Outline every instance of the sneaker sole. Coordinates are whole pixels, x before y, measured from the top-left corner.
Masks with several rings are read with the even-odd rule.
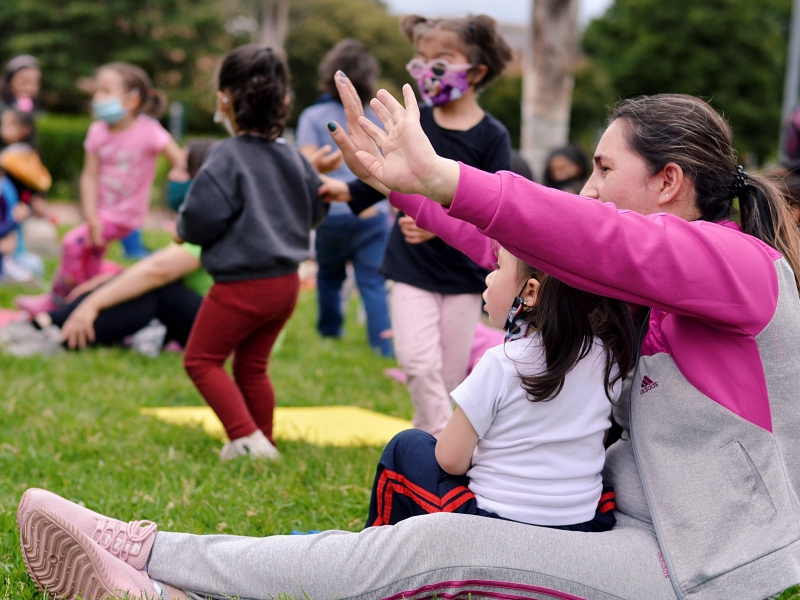
[[[33,509],[26,520],[25,526],[20,528],[21,550],[29,573],[39,589],[56,599],[72,599],[79,595],[83,600],[101,600],[113,598],[130,597],[115,591],[112,582],[114,578],[104,551],[71,525],[55,514],[41,509]]]

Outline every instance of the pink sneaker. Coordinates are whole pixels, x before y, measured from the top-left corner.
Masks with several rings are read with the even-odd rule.
[[[124,597],[133,600],[155,600],[160,597],[147,575],[104,551],[91,538],[84,534],[72,523],[60,515],[43,508],[34,508],[25,512],[20,525],[20,537],[22,554],[29,574],[39,589],[58,599],[72,599],[77,596],[89,600],[100,600],[110,597]]]
[[[57,515],[74,526],[77,530],[95,542],[100,548],[139,571],[143,571],[155,540],[157,525],[149,521],[138,521],[124,522],[101,515],[46,490],[31,488],[26,491],[21,498],[17,514],[18,526],[21,532],[28,515],[34,510],[44,510]]]
[[[26,312],[32,317],[40,313],[53,311],[58,307],[54,300],[52,293],[47,293],[36,296],[17,296],[15,302],[18,308]]]

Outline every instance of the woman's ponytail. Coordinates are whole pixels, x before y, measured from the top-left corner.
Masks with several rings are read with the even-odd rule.
[[[742,231],[763,241],[782,253],[794,272],[796,284],[800,293],[800,232],[794,222],[788,205],[775,185],[762,177],[746,175],[740,168],[734,188],[734,192],[739,201],[740,218]]]

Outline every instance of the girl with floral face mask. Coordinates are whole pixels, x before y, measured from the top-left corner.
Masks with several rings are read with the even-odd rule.
[[[125,63],[112,63],[98,68],[95,80],[96,89],[90,106],[96,119],[90,127],[84,145],[86,156],[80,182],[82,211],[86,221],[66,234],[62,244],[62,261],[54,277],[52,291],[42,296],[17,298],[17,306],[33,315],[52,310],[64,300],[75,287],[100,274],[103,269],[103,259],[109,242],[124,238],[143,225],[149,206],[157,156],[163,153],[173,165],[185,165],[185,156],[174,140],[155,118],[162,113],[166,100],[152,88],[149,77],[141,68]]]
[[[441,239],[417,227],[411,217],[400,212],[389,236],[381,270],[385,277],[394,281],[390,305],[394,349],[415,409],[413,425],[437,437],[453,413],[450,393],[463,379],[467,371],[472,339],[478,322],[487,271]],[[464,18],[431,20],[411,14],[402,20],[401,29],[415,48],[415,55],[408,65],[409,72],[417,80],[419,93],[427,106],[421,106],[421,125],[439,154],[491,173],[511,168],[509,134],[503,125],[479,106],[475,93],[498,77],[512,56],[511,50],[499,34],[494,19],[483,15]],[[351,183],[327,181],[321,190],[330,200],[349,201],[351,209],[357,214],[384,196],[358,181]],[[338,74],[338,84],[348,86],[357,94],[346,74]],[[334,133],[338,125],[331,122],[328,126]],[[358,109],[369,98],[360,98]]]

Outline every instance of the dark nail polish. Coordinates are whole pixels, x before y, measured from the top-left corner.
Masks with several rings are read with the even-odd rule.
[[[328,122],[327,126],[330,132],[332,132],[336,131],[337,127],[335,122],[331,121],[329,122]]]

